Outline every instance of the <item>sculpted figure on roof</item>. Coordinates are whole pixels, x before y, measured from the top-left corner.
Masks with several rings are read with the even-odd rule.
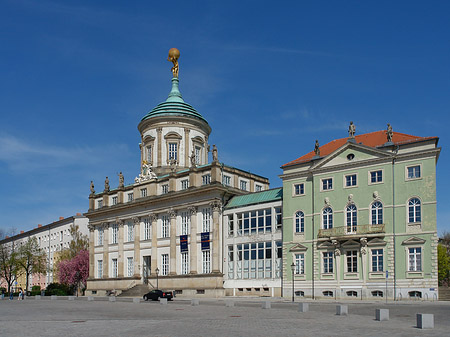
[[[318,140],[316,140],[315,145],[314,152],[316,156],[320,156],[320,146]]]
[[[107,176],[105,180],[105,185],[104,192],[109,192],[110,190],[109,180]]]
[[[353,125],[353,121],[351,121],[349,127],[348,132],[349,134],[349,138],[354,138],[356,132],[356,128],[354,124]]]
[[[213,145],[212,156],[213,161],[216,162],[218,161],[218,151],[216,145]]]
[[[386,130],[387,138],[387,142],[392,142],[393,133],[393,129],[391,125],[388,122],[387,127],[387,132]]]
[[[169,51],[168,60],[169,61],[173,63],[173,67],[171,69],[173,76],[174,77],[178,78],[179,67],[178,63],[178,59],[180,56],[180,52],[179,50],[175,48],[171,48]]]

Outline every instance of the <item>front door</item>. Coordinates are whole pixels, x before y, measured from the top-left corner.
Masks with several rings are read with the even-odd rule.
[[[143,271],[144,283],[147,284],[148,284],[148,277],[150,276],[151,270],[151,256],[143,256]]]

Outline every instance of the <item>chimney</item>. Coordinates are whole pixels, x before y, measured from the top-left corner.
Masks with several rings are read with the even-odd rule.
[[[81,216],[81,213],[76,213],[76,216]]]
[[[5,239],[8,239],[10,237],[7,235],[6,234]]]
[[[38,224],[38,228],[42,227],[42,224]]]
[[[63,220],[65,218],[63,217],[59,217],[59,220]]]
[[[22,230],[21,229],[20,234],[23,234],[25,232]]]

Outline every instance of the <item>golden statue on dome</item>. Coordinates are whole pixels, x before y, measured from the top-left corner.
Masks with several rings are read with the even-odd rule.
[[[171,48],[169,51],[168,57],[168,61],[171,61],[173,64],[173,68],[172,66],[171,70],[173,74],[173,77],[178,78],[179,69],[178,60],[179,56],[180,58],[180,51],[176,48]]]

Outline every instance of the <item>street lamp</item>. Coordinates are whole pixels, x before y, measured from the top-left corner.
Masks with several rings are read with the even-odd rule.
[[[296,266],[294,262],[293,261],[291,265],[292,277],[292,302],[294,302],[294,274]]]
[[[157,289],[159,289],[158,274],[159,276],[159,268],[157,268],[155,269],[157,281]]]

